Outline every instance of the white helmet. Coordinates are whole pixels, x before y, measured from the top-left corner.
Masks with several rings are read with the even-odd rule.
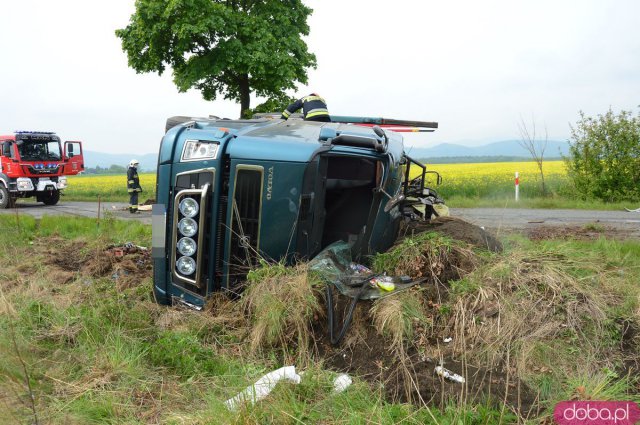
[[[139,165],[139,161],[135,159],[132,159],[129,164],[129,167],[137,167]]]

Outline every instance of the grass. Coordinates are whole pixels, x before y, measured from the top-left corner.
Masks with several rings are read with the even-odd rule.
[[[383,388],[359,379],[342,394],[332,390],[335,374],[319,363],[307,362],[301,384],[279,384],[267,400],[230,413],[222,403],[267,372],[290,362],[298,365],[297,347],[314,341],[301,340],[318,311],[316,286],[303,278],[304,270],[274,264],[252,271],[253,292],[238,303],[219,298],[210,300],[209,312],[201,313],[157,306],[149,297],[150,276],[129,287],[120,288],[110,275],[87,275],[80,266],[64,284],[54,278],[59,269],[48,257],[85,242],[74,254],[85,260],[108,245],[129,242],[150,246],[150,227],[129,221],[58,218],[33,219],[29,216],[0,216],[0,373],[0,418],[9,423],[33,422],[36,415],[42,423],[63,424],[106,423],[142,424],[147,423],[272,423],[295,424],[303,423],[466,424],[511,423],[524,419],[493,404],[452,399],[437,408],[435,403],[391,403],[386,401]],[[515,237],[507,241],[507,253],[476,257],[476,269],[450,284],[453,289],[440,305],[429,307],[418,289],[374,302],[373,318],[380,333],[405,351],[418,331],[431,333],[424,352],[435,348],[434,339],[446,334],[455,336],[448,349],[457,349],[468,362],[505,359],[514,368],[513,377],[520,376],[535,389],[550,409],[556,401],[584,395],[596,399],[638,399],[638,383],[624,371],[625,323],[640,324],[640,244],[636,241],[581,241],[561,240],[534,242]],[[439,269],[437,263],[456,250],[470,256],[468,248],[430,234],[417,240],[440,246],[443,251],[432,251],[421,270]],[[381,257],[380,268],[411,264],[405,257],[417,247],[415,240],[400,246],[394,257]],[[498,317],[487,311],[499,299]],[[251,340],[260,342],[260,349],[251,355]],[[260,336],[250,334],[252,329],[260,329]],[[494,326],[500,316],[500,329]]]

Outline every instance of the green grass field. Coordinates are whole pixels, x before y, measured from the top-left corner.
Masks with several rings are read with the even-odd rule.
[[[507,249],[501,254],[482,254],[476,271],[450,284],[450,297],[435,306],[416,304],[420,292],[405,293],[408,307],[382,321],[379,339],[386,340],[397,333],[415,338],[433,331],[438,338],[417,343],[427,352],[438,349],[441,332],[452,332],[454,345],[466,340],[461,352],[471,365],[490,360],[509,363],[513,380],[518,375],[536,392],[541,412],[524,417],[498,401],[472,402],[456,397],[409,403],[388,402],[382,385],[354,376],[354,384],[341,394],[331,388],[336,374],[319,362],[298,367],[304,373],[300,385],[280,383],[266,400],[231,413],[222,403],[269,371],[291,362],[304,364],[293,346],[275,346],[251,353],[249,341],[261,319],[274,324],[268,305],[256,306],[266,310],[246,322],[239,315],[227,316],[218,313],[226,308],[221,301],[204,313],[157,306],[150,298],[151,275],[145,255],[129,263],[107,256],[108,247],[128,242],[149,247],[151,227],[128,221],[49,217],[36,220],[28,216],[0,216],[0,388],[0,423],[100,424],[269,424],[450,424],[549,423],[553,405],[559,400],[586,398],[601,400],[638,400],[637,374],[626,375],[638,357],[640,318],[640,247],[639,241],[589,240],[550,240],[535,242],[516,236],[504,240]],[[380,260],[387,267],[399,267],[424,238],[411,241]],[[498,320],[482,316],[482,309],[498,303]],[[384,383],[387,354],[379,352],[378,374]],[[453,246],[436,239],[443,253],[452,252]],[[279,268],[253,276],[283,276]],[[375,317],[384,318],[382,307]]]

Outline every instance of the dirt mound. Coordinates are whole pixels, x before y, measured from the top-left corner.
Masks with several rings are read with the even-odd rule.
[[[532,240],[561,239],[592,240],[603,237],[621,239],[628,237],[628,232],[612,227],[593,223],[593,224],[582,226],[540,226],[529,229],[525,231],[525,235]]]
[[[447,236],[453,239],[465,242],[475,247],[487,249],[493,252],[501,252],[503,249],[501,242],[488,232],[482,228],[458,218],[452,217],[439,217],[428,222],[423,222],[411,221],[402,225],[400,233],[401,236],[409,236],[424,232],[437,232]]]
[[[442,303],[448,296],[447,286],[441,283],[438,288],[434,285],[413,289],[405,293],[375,301],[360,301],[355,308],[351,325],[341,343],[333,346],[330,342],[327,320],[315,320],[312,330],[319,357],[327,368],[359,377],[367,381],[374,387],[380,387],[387,400],[394,402],[423,402],[443,407],[452,400],[480,403],[491,400],[495,403],[504,402],[523,417],[539,414],[540,407],[537,403],[537,393],[516,377],[511,369],[502,364],[484,364],[465,360],[465,351],[456,350],[456,336],[447,329],[442,310]],[[335,319],[339,330],[347,316],[351,302],[351,298],[336,296]],[[465,378],[465,383],[454,382],[440,376],[435,372],[436,366],[441,366]],[[398,305],[397,311],[390,310],[386,316],[379,316],[380,304],[394,302]]]
[[[152,275],[152,264],[150,252],[147,248],[137,246],[131,243],[127,243],[121,246],[95,244],[95,246],[90,246],[88,242],[83,240],[68,241],[57,236],[51,236],[39,240],[34,243],[44,252],[45,263],[51,267],[49,273],[51,280],[60,284],[68,283],[78,276],[86,276],[95,278],[110,277],[115,281],[119,290],[139,285],[143,281]]]
[[[245,294],[249,295],[244,302],[230,303],[217,297],[211,299],[206,309],[215,324],[226,324],[243,344],[248,355],[277,352],[282,356],[281,363],[301,365],[319,362],[329,369],[360,377],[381,390],[387,400],[395,402],[420,402],[433,403],[443,407],[453,399],[480,402],[506,403],[523,416],[537,412],[536,394],[515,376],[510,368],[498,362],[465,362],[466,351],[447,337],[458,338],[449,323],[445,305],[451,294],[450,280],[463,278],[474,270],[480,261],[467,244],[453,241],[442,233],[422,231],[413,238],[402,238],[386,253],[378,255],[371,265],[377,273],[381,268],[393,275],[407,275],[413,278],[425,278],[423,283],[376,300],[361,300],[353,305],[353,298],[341,295],[332,285],[327,293],[324,281],[308,279],[309,267],[284,268],[279,263],[258,271],[259,277],[250,282]],[[466,235],[483,234],[466,223],[456,220],[444,220],[439,224],[453,233],[455,228]],[[436,366],[442,366],[464,377],[465,384],[450,381],[435,373]],[[334,300],[333,309],[328,308],[328,299]]]

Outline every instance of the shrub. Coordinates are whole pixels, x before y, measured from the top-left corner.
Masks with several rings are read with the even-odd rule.
[[[565,158],[569,174],[582,198],[594,197],[606,201],[636,200],[640,199],[640,187],[637,183],[640,179],[640,114],[634,117],[631,112],[621,111],[617,116],[610,108],[607,113],[593,118],[580,113],[581,118],[572,130],[570,145],[570,158]]]

